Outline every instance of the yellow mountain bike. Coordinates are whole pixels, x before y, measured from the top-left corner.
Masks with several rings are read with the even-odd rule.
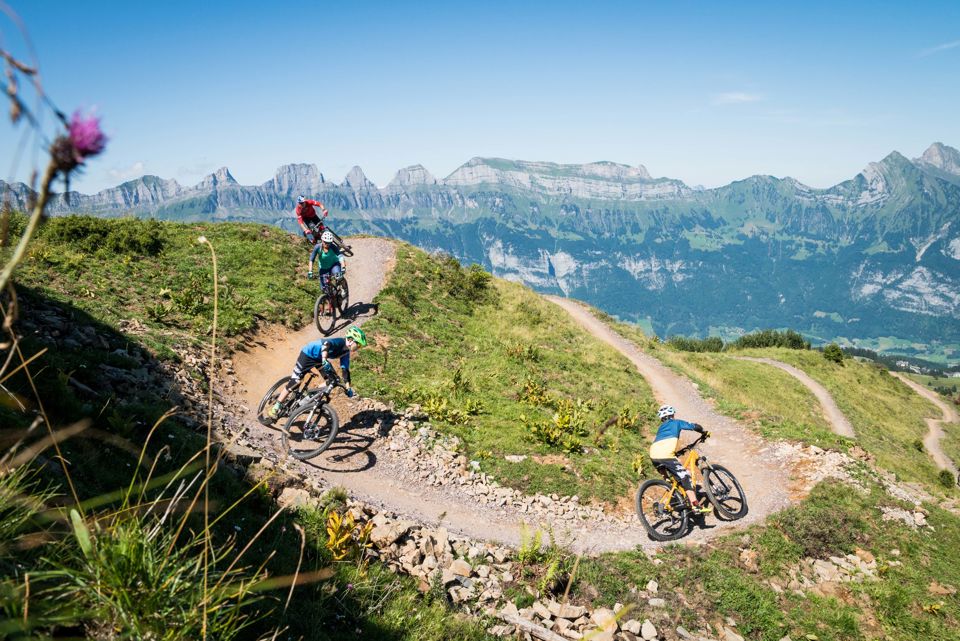
[[[694,512],[680,483],[662,467],[657,467],[664,480],[654,479],[645,481],[636,492],[636,511],[651,539],[659,541],[677,540],[688,534],[692,526],[691,519]],[[721,465],[709,463],[706,456],[701,455],[695,448],[706,439],[708,435],[704,434],[697,439],[675,453],[689,473],[698,493],[701,488],[713,506],[717,517],[726,520],[736,520],[746,515],[748,511],[747,501],[741,485],[730,471]]]

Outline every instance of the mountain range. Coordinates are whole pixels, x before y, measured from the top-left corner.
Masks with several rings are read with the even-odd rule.
[[[300,193],[323,201],[331,212],[331,225],[340,232],[385,234],[483,265],[497,275],[527,283],[539,290],[580,298],[622,318],[639,322],[660,335],[713,333],[728,336],[762,327],[792,327],[817,340],[845,339],[863,345],[960,358],[960,151],[937,142],[912,161],[895,151],[848,180],[826,189],[813,189],[793,179],[759,175],[713,189],[693,188],[676,179],[652,177],[645,167],[603,162],[575,165],[475,157],[441,180],[418,164],[400,170],[387,186],[378,187],[356,166],[338,183],[328,180],[314,164],[283,165],[272,179],[258,186],[240,186],[225,166],[192,187],[149,175],[94,194],[57,195],[48,208],[54,215],[76,213],[148,216],[172,220],[222,220],[258,222],[296,229],[292,208]],[[15,207],[24,208],[33,194],[26,185],[0,183]]]

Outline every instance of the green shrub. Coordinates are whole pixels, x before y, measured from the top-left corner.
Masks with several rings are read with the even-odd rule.
[[[672,336],[667,339],[667,344],[676,349],[681,351],[694,352],[719,352],[723,350],[724,344],[721,338],[717,337],[709,337],[702,339],[693,338],[681,336]]]
[[[753,348],[780,347],[801,350],[810,350],[810,343],[802,335],[793,330],[780,331],[771,329],[766,329],[741,336],[731,344],[736,348]]]
[[[42,236],[46,241],[88,253],[95,253],[102,250],[114,254],[137,256],[157,256],[162,250],[166,242],[162,223],[154,219],[143,220],[137,219],[103,219],[90,216],[67,216],[50,219],[44,228]]]
[[[954,477],[953,473],[949,470],[944,469],[939,472],[938,476],[938,480],[943,487],[948,488],[952,488],[958,483]]]
[[[842,364],[844,357],[842,349],[835,343],[830,343],[823,348],[823,357],[827,360],[835,363]]]
[[[853,552],[856,546],[865,542],[867,523],[861,514],[859,506],[848,504],[848,494],[854,490],[838,482],[823,482],[814,489],[807,503],[784,511],[774,517],[774,521],[789,540],[800,547],[804,556],[816,558],[826,558],[831,555]]]

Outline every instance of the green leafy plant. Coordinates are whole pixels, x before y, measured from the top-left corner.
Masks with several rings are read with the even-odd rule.
[[[823,348],[823,357],[827,360],[839,364],[843,364],[844,356],[842,349],[835,343],[830,343]]]

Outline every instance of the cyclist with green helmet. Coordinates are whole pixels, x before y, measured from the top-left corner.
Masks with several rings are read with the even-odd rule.
[[[330,361],[339,358],[340,369],[343,380],[346,385],[348,396],[353,396],[354,392],[351,386],[350,367],[350,360],[351,354],[357,352],[359,348],[367,345],[367,340],[364,332],[358,326],[352,326],[347,331],[344,338],[324,338],[309,343],[301,350],[288,383],[281,391],[274,406],[268,412],[268,416],[275,417],[289,393],[299,385],[303,374],[316,366],[326,376],[333,373],[333,367]]]

